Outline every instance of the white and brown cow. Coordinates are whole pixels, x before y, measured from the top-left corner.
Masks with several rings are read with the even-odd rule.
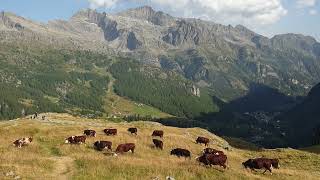
[[[19,147],[17,148],[21,148],[23,146],[29,145],[33,140],[33,138],[31,137],[23,137],[25,138],[21,138],[13,142],[14,146]]]
[[[81,144],[85,143],[86,139],[86,136],[73,136],[66,138],[65,141],[66,144]]]

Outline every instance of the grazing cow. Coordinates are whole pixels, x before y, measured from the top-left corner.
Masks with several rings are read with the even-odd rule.
[[[152,134],[152,136],[159,136],[161,139],[163,137],[164,133],[162,130],[154,130]]]
[[[117,129],[104,129],[105,134],[109,136],[112,135],[117,135]]]
[[[225,152],[221,151],[211,148],[206,148],[203,150],[203,154],[212,154],[216,155],[225,154],[223,153]]]
[[[23,146],[25,146],[29,144],[33,141],[33,138],[32,137],[24,138],[26,137],[19,139],[13,142],[13,143],[16,147],[21,148]]]
[[[101,151],[107,148],[107,149],[112,150],[112,142],[108,141],[97,141],[94,143],[94,147],[98,150]]]
[[[122,153],[130,151],[133,153],[134,153],[135,148],[135,144],[133,143],[125,143],[127,144],[122,144],[118,145],[117,150],[116,148],[116,153]]]
[[[272,175],[272,169],[273,167],[278,169],[280,167],[279,162],[279,160],[277,159],[259,158],[255,158],[257,159],[250,159],[242,163],[242,164],[245,168],[249,168],[253,171],[255,171],[255,169],[265,169],[265,172],[264,170],[263,174],[268,170]]]
[[[163,150],[163,142],[162,141],[157,139],[153,139],[153,143],[155,146],[155,147],[160,149]]]
[[[203,154],[203,155],[197,158],[196,159],[196,160],[205,165],[209,165],[211,167],[213,165],[217,165],[222,166],[225,170],[227,166],[226,167],[227,156],[223,154],[216,155],[214,154]]]
[[[198,137],[196,140],[197,145],[198,143],[203,144],[205,144],[205,146],[209,146],[208,145],[210,141],[208,138],[204,137]]]
[[[68,144],[68,143],[71,144],[80,144],[85,143],[86,139],[86,136],[72,136],[70,137],[69,137],[65,139],[65,143]]]
[[[177,149],[173,149],[170,154],[173,155],[178,156],[180,159],[180,157],[191,158],[191,154],[189,150],[184,149],[180,148],[175,148]]]
[[[92,130],[84,130],[84,134],[87,136],[92,137],[96,137],[96,131]]]
[[[128,133],[129,131],[132,135],[133,134],[137,135],[137,130],[138,132],[137,128],[128,128]]]

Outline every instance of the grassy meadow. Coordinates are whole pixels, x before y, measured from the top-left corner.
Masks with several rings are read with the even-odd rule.
[[[148,122],[120,123],[109,122],[101,119],[83,119],[65,114],[46,114],[47,119],[43,121],[39,119],[33,120],[27,118],[0,122],[0,179],[11,179],[15,178],[30,179],[73,179],[77,180],[92,179],[113,179],[120,180],[163,179],[167,176],[173,177],[177,180],[194,179],[302,179],[320,179],[320,155],[299,150],[289,149],[264,150],[252,149],[239,149],[232,147],[223,139],[202,129],[196,128],[185,129],[163,126],[157,123]],[[230,147],[230,151],[224,150],[228,157],[228,167],[225,171],[222,167],[204,167],[194,160],[205,146],[193,143],[197,136],[205,136],[211,139],[210,147],[223,150],[223,147]],[[262,175],[263,171],[251,172],[242,167],[241,163],[249,158],[262,157],[280,158],[280,169],[275,169],[273,175],[269,173]],[[136,152],[112,157],[108,151],[99,152],[93,149],[92,144],[98,140],[108,140],[113,142],[113,151],[119,143],[136,143]],[[64,138],[74,135],[81,135],[84,129],[93,129],[97,131],[97,137],[87,139],[87,143],[82,145],[76,145],[64,144]],[[151,133],[154,129],[164,130],[164,151],[153,149]],[[177,147],[186,148],[192,152],[191,160],[168,155],[170,150]],[[18,138],[32,136],[34,139],[33,143],[20,149],[13,147],[12,142]],[[110,137],[103,134],[103,128],[118,128],[118,136]],[[138,136],[132,135],[127,132],[127,127],[138,127]]]

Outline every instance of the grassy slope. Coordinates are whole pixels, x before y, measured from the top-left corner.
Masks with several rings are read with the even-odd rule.
[[[178,179],[257,179],[319,179],[320,155],[297,150],[287,149],[256,151],[242,150],[234,148],[230,151],[227,151],[229,169],[224,170],[219,167],[207,168],[199,165],[194,159],[204,146],[194,144],[194,139],[199,135],[210,137],[215,142],[209,146],[220,149],[228,143],[224,140],[204,130],[198,128],[184,129],[163,126],[156,123],[136,122],[132,124],[124,123],[114,123],[101,120],[92,120],[76,118],[65,114],[50,114],[47,121],[24,119],[12,121],[0,122],[0,154],[0,179],[4,179],[3,174],[12,171],[16,174],[24,178],[29,179],[50,178],[71,179],[150,179],[156,177],[163,179],[168,175],[172,176]],[[247,171],[241,166],[241,162],[251,157],[258,157],[263,156],[276,158],[280,158],[281,165],[281,169],[275,170],[273,175],[267,174],[262,176],[261,172],[253,173]],[[130,153],[116,157],[108,156],[104,153],[93,150],[92,143],[97,140],[111,140],[114,144],[113,148],[120,143],[129,142],[133,142],[137,144],[136,154]],[[93,129],[98,131],[98,136],[88,140],[86,145],[67,145],[63,144],[64,138],[73,135],[80,135],[83,130],[88,128]],[[165,147],[163,151],[152,149],[150,133],[155,129],[163,129],[165,133],[164,141]],[[169,151],[175,147],[181,147],[190,149],[193,156],[191,160],[180,159],[169,155]],[[33,144],[18,150],[12,146],[12,141],[20,137],[32,136],[36,139]],[[109,127],[119,128],[119,135],[114,137],[108,137],[103,134],[102,130]],[[126,131],[127,128],[133,126],[140,128],[138,136],[129,135]]]

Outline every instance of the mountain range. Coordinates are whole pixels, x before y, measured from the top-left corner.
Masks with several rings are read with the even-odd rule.
[[[296,34],[277,35],[271,38],[260,35],[241,25],[228,26],[198,19],[179,18],[153,9],[149,5],[113,14],[102,13],[89,9],[80,11],[67,20],[54,20],[44,24],[27,19],[8,12],[0,12],[0,78],[2,93],[0,108],[2,120],[37,111],[61,111],[97,114],[101,116],[109,112],[105,106],[107,100],[112,106],[115,99],[104,99],[106,90],[113,91],[119,96],[151,106],[177,117],[200,119],[218,111],[236,113],[243,117],[245,113],[278,113],[286,112],[300,102],[310,89],[320,81],[320,44],[313,37]],[[204,121],[212,126],[212,116]],[[267,99],[267,105],[260,105]],[[130,115],[130,111],[120,115]]]

